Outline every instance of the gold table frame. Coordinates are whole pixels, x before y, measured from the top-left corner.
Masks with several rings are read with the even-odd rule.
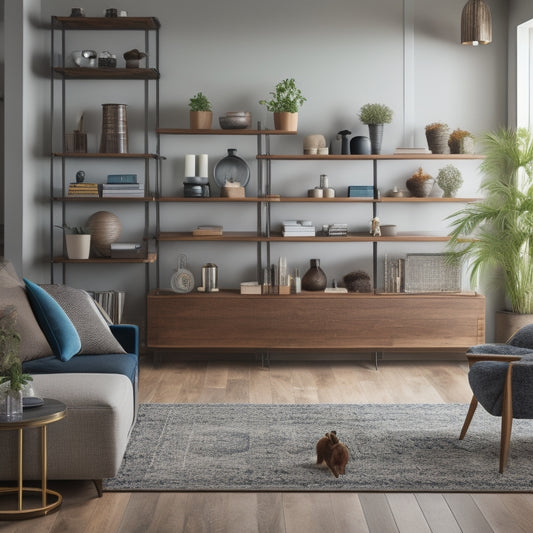
[[[59,507],[62,502],[62,495],[56,491],[47,488],[47,425],[60,420],[66,416],[67,409],[64,403],[51,399],[44,399],[44,405],[24,410],[21,420],[6,420],[0,417],[0,431],[18,431],[18,472],[17,476],[18,482],[16,487],[0,487],[0,496],[14,493],[18,495],[17,509],[9,510],[0,510],[0,520],[11,520],[31,518],[45,515]],[[23,430],[32,427],[41,427],[41,488],[24,487],[23,480]],[[41,493],[41,506],[24,508],[23,503],[24,493]],[[55,501],[48,503],[48,496],[55,496]]]

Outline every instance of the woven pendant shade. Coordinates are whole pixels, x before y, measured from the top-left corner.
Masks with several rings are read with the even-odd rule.
[[[467,45],[489,44],[492,40],[492,24],[490,8],[483,0],[469,0],[463,9],[461,20],[461,43]]]

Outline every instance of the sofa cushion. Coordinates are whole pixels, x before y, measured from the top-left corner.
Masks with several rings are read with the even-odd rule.
[[[72,322],[79,335],[81,343],[81,349],[77,355],[94,354],[111,354],[126,353],[111,331],[107,323],[98,309],[92,297],[84,290],[58,284],[39,285],[57,301]]]
[[[129,378],[132,383],[135,383],[137,374],[138,359],[136,354],[118,353],[117,354],[87,355],[80,357],[74,357],[67,361],[62,361],[53,356],[31,361],[27,361],[23,363],[23,371],[32,374],[51,374],[74,373],[91,373],[114,374],[122,374]]]
[[[36,284],[24,278],[26,286],[28,297],[36,318],[50,345],[55,355],[59,357],[62,361],[67,361],[73,357],[81,348],[81,343],[80,338],[74,326],[67,315],[56,301],[43,289]]]
[[[21,335],[21,342],[19,348],[19,356],[22,361],[26,361],[43,357],[47,357],[53,354],[52,350],[35,317],[29,302],[23,282],[19,278],[12,264],[8,262],[0,261],[0,300],[2,307],[12,305],[16,308],[17,312],[16,330]]]

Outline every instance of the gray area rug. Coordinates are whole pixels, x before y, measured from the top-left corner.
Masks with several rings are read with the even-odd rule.
[[[492,492],[530,492],[533,486],[533,420],[514,420],[509,461],[505,474],[498,474],[500,419],[489,415],[479,406],[464,442],[457,439],[469,406],[460,404],[348,405],[148,404],[141,404],[138,418],[118,476],[104,482],[106,491],[327,491]],[[330,430],[336,430],[341,441],[349,448],[350,456],[345,475],[336,479],[325,465],[316,466],[315,448],[317,440]]]

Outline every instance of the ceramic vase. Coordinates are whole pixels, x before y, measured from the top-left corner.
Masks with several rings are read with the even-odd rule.
[[[297,131],[298,119],[298,113],[282,112],[274,112],[274,125],[276,130],[289,131]]]
[[[365,136],[354,136],[350,141],[350,153],[353,155],[366,155],[371,154],[371,144],[369,138]]]
[[[211,129],[212,121],[212,111],[190,111],[190,129]]]
[[[371,147],[371,154],[381,154],[381,148],[384,124],[368,124],[370,141]]]
[[[320,267],[320,259],[310,259],[310,267],[301,280],[301,286],[302,290],[311,291],[322,291],[326,288],[327,282],[327,278],[325,273]]]
[[[67,256],[70,259],[89,259],[90,252],[91,236],[90,234],[65,234],[65,240]]]

